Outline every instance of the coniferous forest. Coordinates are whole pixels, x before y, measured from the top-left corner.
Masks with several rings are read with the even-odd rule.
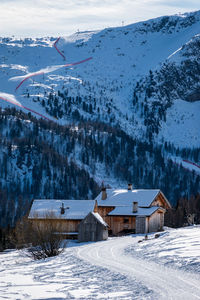
[[[183,165],[175,164],[169,157],[175,155],[198,162],[200,153],[199,149],[179,149],[166,142],[160,145],[155,144],[151,141],[140,141],[129,136],[117,126],[114,127],[104,123],[95,121],[76,121],[72,124],[63,126],[44,120],[39,120],[29,114],[28,115],[14,109],[0,110],[0,214],[0,227],[13,227],[19,218],[27,213],[33,198],[76,199],[93,199],[99,194],[102,178],[114,178],[124,186],[129,182],[133,183],[134,188],[158,188],[162,190],[174,207],[181,198],[188,199],[197,195],[199,187],[200,177],[196,172],[183,168]]]

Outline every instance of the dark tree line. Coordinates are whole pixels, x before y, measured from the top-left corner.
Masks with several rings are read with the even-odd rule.
[[[174,227],[179,227],[196,224],[200,224],[200,195],[198,192],[196,195],[192,195],[189,199],[187,198],[180,198],[177,202],[176,206],[172,209],[167,212],[165,216],[165,222],[167,226]]]

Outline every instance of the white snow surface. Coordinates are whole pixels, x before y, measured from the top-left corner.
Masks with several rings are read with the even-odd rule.
[[[99,206],[129,206],[133,204],[133,202],[138,202],[138,206],[143,207],[149,207],[153,201],[156,197],[161,191],[157,189],[135,189],[131,190],[125,189],[108,189],[106,190],[107,196],[108,197],[104,200],[101,199],[102,195],[102,192],[97,196],[95,200],[97,200]]]
[[[137,212],[133,212],[133,205],[129,206],[119,206],[117,207],[108,214],[110,217],[111,215],[114,216],[120,215],[127,216],[150,216],[159,209],[162,209],[159,207],[152,207],[144,208],[138,207],[138,208]]]
[[[200,137],[200,101],[195,102],[191,103],[180,99],[175,101],[174,101],[173,105],[167,110],[166,122],[162,122],[158,137],[161,141],[164,135],[166,141],[170,142],[176,146],[184,145],[188,147],[191,146],[195,147],[199,147]]]
[[[107,227],[108,225],[103,219],[99,213],[92,212],[92,215],[95,216],[96,219],[102,224]]]
[[[165,300],[169,299],[176,300],[200,299],[200,225],[191,227],[176,229],[168,229],[161,234],[159,238],[155,239],[153,234],[149,234],[148,240],[144,240],[144,235],[134,235],[125,237],[111,238],[109,240],[95,243],[85,243],[79,244],[71,241],[63,253],[58,256],[39,261],[34,261],[25,255],[24,251],[10,250],[4,252],[0,254],[0,295],[1,299],[50,299],[122,299],[127,300],[138,299]],[[143,242],[138,243],[139,240]]]
[[[52,199],[48,200],[34,200],[29,214],[29,218],[46,218],[47,214],[48,216],[52,214],[52,218],[54,217],[62,219],[75,219],[80,220],[86,217],[88,213],[93,211],[94,210],[95,202],[94,200],[55,200]],[[65,213],[61,215],[61,208],[62,204],[64,205]]]
[[[8,100],[12,102],[17,105],[22,106],[21,104],[16,98],[13,94],[4,93],[0,92],[0,98],[2,98],[6,100]]]
[[[16,76],[9,79],[11,81],[19,81],[25,79],[27,77],[34,75],[41,75],[41,73],[42,73],[46,74],[51,73],[64,67],[66,66],[64,65],[56,65],[54,66],[48,66],[45,68],[39,70],[35,72],[28,73],[24,75],[20,76]]]
[[[172,156],[168,157],[175,163],[181,165],[186,169],[192,172],[193,171],[198,174],[200,174],[200,167],[199,167],[196,165],[192,164],[192,162],[188,162],[183,160],[181,157]]]

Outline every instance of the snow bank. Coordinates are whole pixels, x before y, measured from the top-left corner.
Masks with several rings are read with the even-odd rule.
[[[155,239],[153,234],[149,235],[149,239],[141,243],[130,246],[126,251],[127,254],[129,254],[140,257],[158,262],[160,264],[189,271],[200,274],[200,226],[193,226],[189,227],[175,229],[169,229],[162,233],[158,239]]]

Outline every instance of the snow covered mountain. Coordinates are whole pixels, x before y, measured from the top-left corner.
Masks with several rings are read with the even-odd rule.
[[[120,126],[124,130],[134,137],[149,139],[153,138],[156,142],[171,141],[175,146],[184,147],[198,147],[200,143],[200,135],[198,113],[200,108],[199,81],[200,72],[199,57],[200,11],[192,13],[187,13],[183,15],[167,16],[118,28],[108,28],[102,31],[86,32],[78,32],[69,37],[55,38],[26,39],[2,38],[0,42],[0,93],[13,95],[23,105],[48,116],[56,117],[61,124],[70,123],[74,117],[101,121]],[[67,63],[80,61],[91,56],[91,60],[76,66],[64,67]],[[35,73],[37,75],[24,81],[19,88],[15,90],[21,81]],[[7,103],[1,100],[1,106],[5,107]],[[62,58],[66,56],[66,61]]]
[[[102,31],[86,32],[78,32],[69,37],[55,38],[32,38],[28,39],[0,38],[0,108],[0,172],[0,224],[13,224],[27,210],[32,198],[59,198],[82,199],[91,198],[97,194],[102,181],[114,187],[124,186],[128,182],[132,182],[135,188],[161,188],[173,205],[182,196],[190,197],[199,191],[200,179],[200,129],[199,117],[200,105],[200,52],[200,11],[192,13],[159,18],[119,28],[108,28]],[[26,114],[28,109],[37,118],[43,116],[49,120],[39,120]],[[13,105],[17,105],[23,113],[15,110]]]

